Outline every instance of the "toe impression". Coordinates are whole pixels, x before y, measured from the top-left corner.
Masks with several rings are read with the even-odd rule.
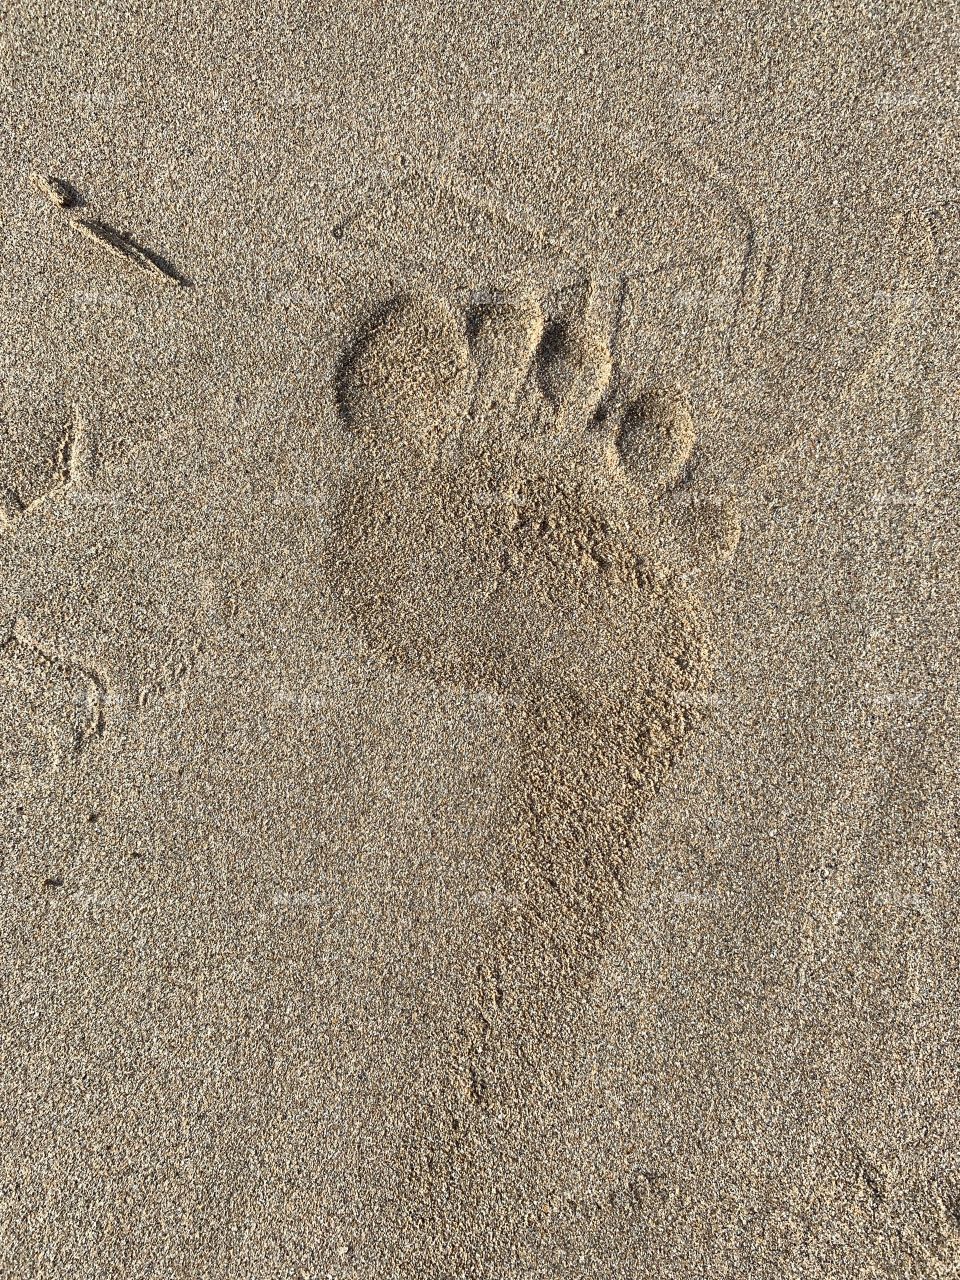
[[[655,386],[644,391],[625,411],[615,438],[616,448],[623,466],[642,484],[660,490],[670,487],[680,480],[692,454],[695,441],[695,433],[688,403],[680,389],[672,386]]]
[[[445,300],[425,296],[398,298],[375,316],[348,353],[337,379],[337,397],[342,419],[370,445],[382,444],[418,453],[433,452],[464,411],[468,383],[469,355],[464,327]]]
[[[532,361],[541,341],[544,325],[543,313],[538,303],[532,299],[520,299],[516,301],[487,304],[474,308],[468,319],[471,352],[477,372],[475,404],[481,418],[503,417],[512,412],[529,375]]]
[[[582,428],[591,421],[610,383],[613,365],[609,341],[609,304],[598,284],[590,283],[568,316],[551,319],[544,328],[536,356],[536,368],[541,393],[557,414],[562,425],[568,429]]]

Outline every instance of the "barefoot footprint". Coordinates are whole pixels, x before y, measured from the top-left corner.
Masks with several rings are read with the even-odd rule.
[[[472,1030],[461,1030],[463,1079],[473,1102],[516,1096],[527,1088],[547,1044],[564,1035],[563,1009],[589,978],[605,939],[621,914],[631,866],[638,856],[635,819],[676,758],[691,727],[692,696],[709,678],[708,648],[696,600],[685,587],[688,572],[733,554],[740,528],[730,500],[698,501],[689,470],[696,435],[685,397],[676,387],[648,386],[635,390],[611,358],[607,331],[614,309],[599,288],[589,284],[566,310],[549,317],[538,302],[523,298],[459,313],[441,298],[401,297],[375,316],[343,358],[335,388],[354,463],[340,503],[329,567],[338,605],[371,652],[390,665],[410,668],[423,678],[493,692],[511,709],[516,784],[507,832],[500,832],[505,909],[491,926],[484,980],[495,994]],[[526,1058],[529,1069],[506,1081],[504,1064]]]
[[[685,591],[685,570],[732,554],[739,531],[731,500],[698,500],[687,473],[696,438],[689,410],[679,389],[654,386],[629,396],[624,375],[613,367],[602,323],[607,312],[597,289],[587,286],[569,315],[545,319],[540,305],[527,301],[498,304],[458,316],[445,301],[428,297],[400,298],[375,317],[347,354],[337,377],[338,405],[353,448],[354,466],[340,504],[330,566],[340,606],[374,654],[439,681],[494,690],[523,709],[524,728],[552,758],[581,762],[559,781],[568,793],[576,777],[584,795],[567,797],[578,811],[610,802],[619,815],[616,831],[650,792],[690,729],[689,698],[708,678],[707,648],[695,600]],[[560,881],[583,886],[582,854],[551,854]],[[614,865],[589,872],[603,892]],[[544,799],[543,777],[530,775],[530,793]],[[526,849],[530,872],[548,856]]]

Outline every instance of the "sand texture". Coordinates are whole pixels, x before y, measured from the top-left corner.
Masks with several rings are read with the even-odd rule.
[[[0,951],[0,1278],[228,1280],[784,1280],[946,1280],[960,1275],[960,831],[958,825],[960,155],[957,150],[956,15],[942,5],[892,8],[366,5],[301,8],[14,5],[0,31],[0,210]]]

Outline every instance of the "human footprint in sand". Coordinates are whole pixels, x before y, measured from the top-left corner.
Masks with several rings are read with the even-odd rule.
[[[547,321],[538,303],[528,300],[485,306],[463,316],[438,297],[399,298],[373,320],[346,355],[336,381],[340,414],[352,440],[355,466],[341,499],[330,558],[339,604],[375,654],[438,681],[495,692],[517,708],[526,783],[524,831],[514,833],[516,860],[511,871],[534,917],[542,911],[554,927],[568,914],[592,930],[619,896],[629,857],[624,834],[678,752],[690,728],[690,694],[703,687],[709,676],[708,652],[696,600],[685,587],[685,570],[731,556],[739,535],[738,516],[730,499],[699,500],[687,474],[696,436],[685,399],[676,387],[649,386],[630,396],[625,375],[612,364],[598,291],[587,286],[571,314]]]
[[[508,712],[515,775],[505,830],[496,833],[503,904],[483,948],[490,998],[477,994],[484,1012],[457,1033],[461,1079],[476,1110],[517,1105],[547,1058],[546,1046],[561,1044],[577,989],[587,984],[605,939],[621,914],[637,849],[636,818],[675,761],[691,729],[693,696],[709,681],[708,646],[696,599],[685,586],[688,572],[731,556],[740,534],[737,513],[729,498],[699,500],[689,472],[696,437],[687,402],[678,387],[648,385],[633,389],[610,355],[610,310],[597,287],[587,286],[567,313],[547,318],[537,300],[516,299],[462,313],[438,297],[397,298],[371,321],[346,354],[336,377],[338,407],[354,462],[336,516],[328,567],[343,616],[380,660],[431,680],[494,693]],[[461,1156],[469,1123],[455,1119]]]

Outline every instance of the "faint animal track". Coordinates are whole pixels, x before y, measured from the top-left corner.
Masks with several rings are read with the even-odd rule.
[[[193,674],[199,660],[205,652],[205,644],[202,637],[197,637],[189,649],[171,658],[159,672],[144,680],[137,696],[137,704],[141,710],[148,708],[158,701],[169,698],[180,692]]]
[[[397,298],[372,319],[346,353],[336,376],[336,403],[353,445],[353,472],[340,501],[328,567],[342,613],[382,661],[412,668],[431,679],[498,691],[503,706],[517,709],[506,748],[518,775],[503,844],[503,901],[521,904],[501,913],[486,959],[496,974],[497,1000],[480,995],[481,1015],[464,1072],[467,1095],[480,1100],[498,1092],[486,1079],[499,1071],[496,1048],[556,1019],[561,991],[585,982],[624,897],[636,840],[634,820],[677,756],[691,728],[691,694],[709,679],[708,647],[696,601],[685,590],[678,570],[731,555],[740,530],[733,501],[711,497],[697,503],[690,465],[696,437],[690,407],[677,387],[630,388],[628,376],[612,362],[606,325],[617,308],[592,285],[550,315],[532,298],[476,308],[464,317],[438,297]]]
[[[17,620],[0,647],[0,680],[8,696],[4,705],[7,735],[28,723],[41,727],[53,754],[58,757],[63,754],[78,755],[103,733],[106,686],[100,675],[44,648],[32,637],[22,621]]]
[[[83,425],[79,415],[72,409],[57,447],[39,482],[35,478],[32,492],[28,493],[8,482],[0,488],[0,529],[12,530],[20,520],[50,500],[62,495],[77,482],[82,468],[83,440]]]
[[[960,253],[960,199],[947,199],[935,205],[913,211],[909,218],[914,234],[920,241],[919,248],[925,262],[925,274],[930,285],[935,289],[953,286],[956,278]]]
[[[862,382],[885,349],[898,320],[905,262],[902,234],[894,223],[866,224],[861,213],[852,209],[817,222],[764,221],[750,232],[734,315],[727,337],[726,354],[731,370],[740,375],[748,371],[754,381],[768,382],[782,400],[785,384],[803,386],[805,417],[809,420],[811,407],[827,396],[834,412],[839,395]]]
[[[18,618],[18,636],[26,628],[43,639],[34,646],[74,670],[105,672],[112,691],[102,711],[114,723],[121,708],[143,711],[167,705],[183,696],[185,684],[204,663],[211,614],[198,546],[209,495],[201,480],[189,484],[173,465],[156,467],[156,444],[129,452],[115,470],[104,470],[99,446],[78,415],[74,430],[66,436],[57,480],[16,513],[11,531],[0,539],[0,619]],[[187,494],[195,517],[185,537],[180,522]],[[161,533],[181,535],[181,558],[170,553],[171,541]],[[158,535],[153,541],[143,533],[148,527]]]

